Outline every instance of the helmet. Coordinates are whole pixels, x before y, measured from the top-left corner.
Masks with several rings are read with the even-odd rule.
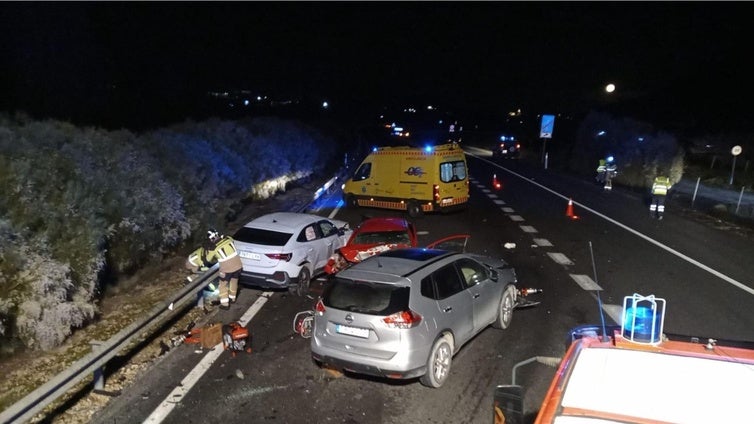
[[[212,228],[210,228],[207,232],[208,239],[213,242],[214,242],[220,239],[220,235],[218,231]]]

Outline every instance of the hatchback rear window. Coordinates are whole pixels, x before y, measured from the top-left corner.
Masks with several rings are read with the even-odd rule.
[[[341,310],[366,314],[385,316],[408,309],[410,288],[386,284],[351,280],[339,278],[335,278],[327,283],[321,299],[325,306]]]
[[[241,242],[261,245],[276,246],[284,246],[292,236],[292,233],[279,232],[256,228],[242,227],[233,236],[234,240]]]

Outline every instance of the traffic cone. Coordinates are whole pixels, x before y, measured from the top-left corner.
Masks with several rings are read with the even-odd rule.
[[[573,203],[571,198],[569,198],[569,199],[565,213],[566,217],[573,219],[578,219],[578,215],[575,215],[574,210]]]
[[[501,184],[497,178],[495,173],[494,175],[493,173],[492,185],[494,189],[499,190],[501,189]]]

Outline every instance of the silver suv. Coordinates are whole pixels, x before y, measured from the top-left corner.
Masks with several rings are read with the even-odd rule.
[[[356,373],[396,379],[419,378],[424,386],[440,388],[448,377],[453,355],[474,336],[491,324],[497,328],[505,329],[510,325],[519,292],[516,287],[516,273],[504,260],[473,254],[421,248],[407,248],[383,252],[343,270],[328,282],[315,307],[314,330],[311,342],[312,358],[320,365]]]

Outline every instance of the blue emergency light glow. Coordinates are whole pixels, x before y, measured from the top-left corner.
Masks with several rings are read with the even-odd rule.
[[[372,152],[376,152],[378,149],[376,146],[372,148]]]
[[[425,145],[424,151],[428,153],[431,153],[433,150],[433,146],[428,146],[430,145],[426,146]]]
[[[621,334],[627,339],[634,342],[641,343],[655,344],[660,342],[662,336],[665,305],[665,299],[655,298],[653,295],[646,297],[635,294],[632,296],[624,298],[624,304],[623,321]]]
[[[606,158],[607,162],[612,162],[614,161],[614,157],[613,156],[609,156]]]

